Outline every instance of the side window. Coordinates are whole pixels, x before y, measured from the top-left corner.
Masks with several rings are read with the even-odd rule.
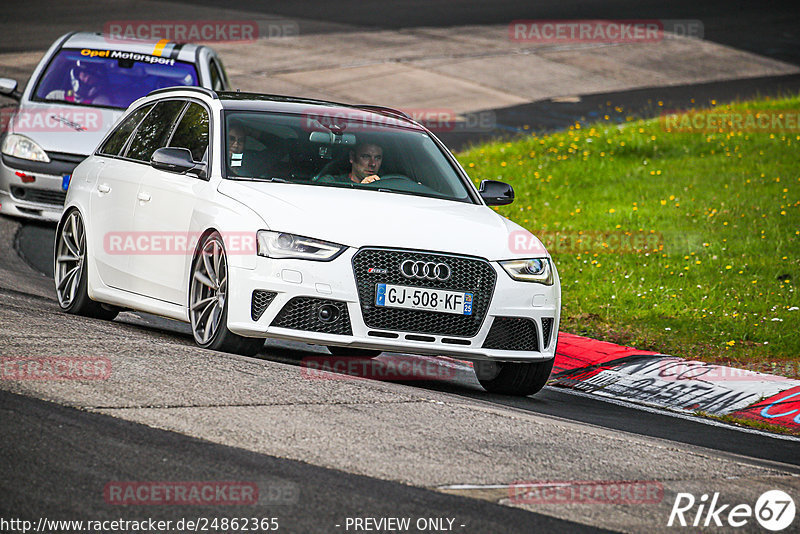
[[[225,82],[223,77],[224,75],[220,70],[218,66],[216,61],[212,59],[209,65],[211,80],[212,89],[215,91],[221,91],[225,90]]]
[[[151,104],[142,107],[136,110],[123,121],[101,147],[99,151],[100,154],[114,156],[118,155],[125,145],[130,135],[147,112],[154,106]]]
[[[201,105],[194,102],[190,103],[177,127],[169,144],[170,147],[175,147],[186,148],[190,150],[195,161],[202,161],[208,147],[209,137],[209,116],[207,110]]]
[[[219,69],[223,84],[223,89],[226,91],[230,90],[231,85],[223,63],[222,58],[216,58],[215,61]]]
[[[154,151],[165,146],[178,115],[187,102],[180,100],[168,100],[158,102],[137,128],[125,155],[128,158],[148,163]]]

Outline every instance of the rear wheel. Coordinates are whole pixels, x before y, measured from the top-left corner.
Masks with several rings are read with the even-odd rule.
[[[72,209],[58,226],[56,244],[54,251],[54,277],[59,304],[62,310],[68,313],[109,320],[114,319],[118,314],[119,310],[111,306],[107,306],[91,300],[88,295],[87,286],[87,251],[85,229],[80,213],[77,209]]]
[[[230,332],[227,327],[228,303],[228,274],[226,256],[223,241],[218,232],[213,232],[204,240],[200,249],[192,264],[189,301],[189,313],[193,335],[197,344],[203,348],[252,356],[258,353],[263,346],[264,340],[260,338],[247,338]]]
[[[546,361],[529,363],[505,362],[496,362],[497,372],[492,378],[478,376],[479,382],[488,392],[509,395],[529,396],[542,390],[548,379],[554,363],[554,358]]]

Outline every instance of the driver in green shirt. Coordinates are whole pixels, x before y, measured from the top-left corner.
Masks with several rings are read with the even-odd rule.
[[[382,163],[382,148],[375,144],[364,143],[357,145],[354,149],[350,151],[349,157],[351,165],[351,171],[347,174],[343,174],[334,176],[330,176],[331,181],[342,183],[351,182],[365,184],[380,180],[378,173]]]
[[[374,144],[357,145],[350,153],[350,161],[352,165],[352,169],[349,175],[349,179],[354,182],[365,184],[381,179],[377,174],[382,163],[382,148]]]

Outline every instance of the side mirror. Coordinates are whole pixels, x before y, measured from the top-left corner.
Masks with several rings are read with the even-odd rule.
[[[480,185],[479,193],[487,205],[491,206],[495,206],[511,204],[514,200],[514,192],[512,186],[503,182],[492,180],[483,180]]]
[[[22,95],[17,91],[18,83],[17,81],[9,78],[0,78],[0,94],[7,96],[16,100],[20,100]]]
[[[206,165],[203,163],[197,163],[194,161],[190,150],[185,148],[169,147],[165,147],[156,150],[152,155],[150,161],[150,165],[155,169],[182,174],[189,172],[195,172],[199,178],[207,178]]]

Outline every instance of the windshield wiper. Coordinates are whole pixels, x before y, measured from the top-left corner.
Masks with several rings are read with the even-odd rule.
[[[391,193],[401,194],[415,196],[426,196],[424,195],[419,195],[419,194],[407,191],[398,190],[383,188],[378,188],[377,190],[378,192]]]
[[[264,178],[243,176],[232,176],[228,175],[227,178],[229,179],[241,181],[267,182],[286,183],[296,183],[290,181],[283,178],[277,177]]]

